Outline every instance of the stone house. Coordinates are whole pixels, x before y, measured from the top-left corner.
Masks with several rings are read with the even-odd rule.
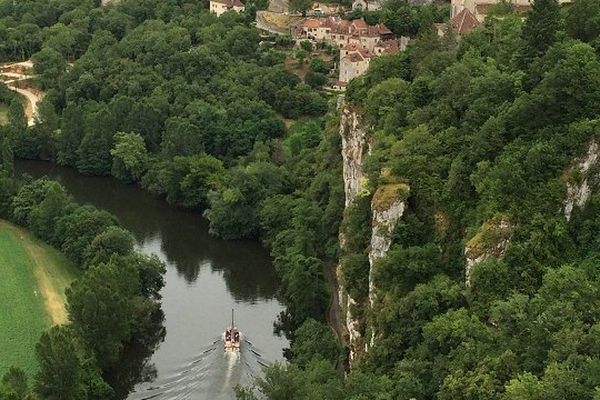
[[[210,11],[214,13],[219,16],[228,11],[232,10],[238,12],[244,12],[245,8],[244,4],[239,0],[210,0]]]
[[[341,55],[339,67],[339,80],[336,86],[340,88],[345,87],[350,80],[366,72],[370,63],[371,59],[375,56],[374,53],[366,49],[359,48],[352,51],[346,51],[346,55],[342,56]],[[341,50],[342,53],[344,50]]]
[[[394,34],[383,24],[369,25],[362,18],[350,21],[336,17],[320,18],[307,18],[293,30],[294,37],[299,40],[307,39],[313,41],[326,43],[340,48],[339,67],[339,78],[334,87],[342,90],[351,79],[364,73],[367,69],[372,58],[405,50],[408,44],[409,38],[403,37],[396,39]]]
[[[340,49],[339,77],[335,87],[339,89],[343,89],[351,79],[361,75],[366,72],[372,59],[385,54],[393,54],[406,49],[409,41],[409,37],[401,37],[400,39],[396,39],[376,42],[371,49],[365,48],[359,43],[348,43]]]

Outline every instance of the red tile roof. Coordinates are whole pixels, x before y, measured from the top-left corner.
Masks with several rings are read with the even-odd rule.
[[[379,37],[386,40],[389,37],[393,37],[393,33],[383,24],[379,24],[370,26],[362,19],[350,21],[335,17],[330,17],[321,19],[309,18],[300,23],[301,28],[306,29],[327,28],[331,30],[328,33],[336,35],[345,35],[351,38],[358,40],[362,37]]]
[[[382,54],[392,54],[398,52],[400,49],[400,41],[397,39],[392,40],[382,41],[377,44],[375,48],[379,48],[383,49]]]
[[[371,58],[375,56],[370,50],[366,49],[359,49],[358,51],[363,58]]]
[[[304,27],[309,28],[317,28],[321,26],[321,24],[319,20],[313,19],[306,19],[303,24]]]
[[[468,33],[476,28],[482,24],[476,19],[474,14],[466,8],[465,8],[453,18],[452,18],[450,22],[453,30],[459,34]]]
[[[359,52],[355,52],[343,57],[348,59],[352,62],[359,62],[364,60],[364,59]]]
[[[343,50],[354,51],[358,50],[361,47],[356,43],[346,43],[341,49]]]
[[[360,18],[352,21],[352,26],[356,29],[366,29],[369,27],[367,23],[363,20],[365,19]]]

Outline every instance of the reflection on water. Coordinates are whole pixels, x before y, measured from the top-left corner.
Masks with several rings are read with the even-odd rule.
[[[209,235],[207,223],[199,214],[176,209],[132,185],[125,185],[111,178],[83,177],[73,170],[54,166],[46,162],[20,161],[16,163],[17,172],[39,177],[46,175],[61,182],[79,203],[87,203],[109,211],[117,216],[122,225],[135,236],[140,252],[157,254],[167,265],[162,305],[165,316],[166,338],[152,357],[145,370],[156,368],[156,382],[172,377],[192,355],[202,354],[207,343],[211,343],[225,328],[231,308],[236,308],[236,321],[241,330],[254,339],[254,345],[261,350],[263,363],[282,359],[281,349],[287,346],[286,340],[273,334],[273,322],[284,307],[275,297],[279,284],[267,252],[257,243],[249,241],[223,241]],[[203,372],[202,385],[186,385],[186,398],[195,399],[214,398],[207,395],[223,389],[223,379],[228,378],[227,388],[232,388],[252,373],[243,361],[238,368],[233,368],[230,376],[210,374],[194,369],[198,373]]]

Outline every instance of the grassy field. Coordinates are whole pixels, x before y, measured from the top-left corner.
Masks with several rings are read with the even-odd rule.
[[[38,240],[24,230],[0,219],[0,376],[11,366],[18,366],[30,373],[35,371],[34,349],[42,331],[52,325],[66,322],[67,317],[64,305],[65,301],[65,290],[77,275],[77,270],[65,257],[56,250]]]

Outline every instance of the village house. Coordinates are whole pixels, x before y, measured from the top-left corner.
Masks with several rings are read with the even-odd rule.
[[[232,10],[238,12],[244,12],[245,8],[244,4],[239,0],[210,0],[210,11],[214,13],[219,16],[228,11]]]
[[[334,86],[338,89],[344,89],[350,80],[366,72],[373,58],[386,54],[393,54],[406,49],[409,41],[409,37],[402,37],[399,39],[395,39],[377,42],[371,50],[363,47],[357,43],[349,43],[343,46],[340,51],[339,75],[338,80]]]
[[[294,36],[297,40],[311,40],[317,42],[327,43],[340,49],[339,78],[334,87],[342,90],[351,79],[362,74],[367,70],[372,58],[405,50],[408,44],[409,38],[403,37],[396,39],[394,34],[383,24],[368,25],[362,18],[350,21],[335,17],[330,17],[321,19],[311,18],[306,19],[292,31]]]
[[[370,63],[371,58],[375,56],[372,52],[366,49],[359,48],[354,51],[350,51],[340,59],[339,70],[339,80],[335,86],[340,89],[345,87],[350,80],[366,72]]]
[[[297,39],[307,39],[319,42],[324,42],[340,48],[347,44],[355,44],[359,45],[363,48],[373,51],[375,46],[378,42],[394,39],[394,35],[384,24],[379,24],[370,26],[362,19],[357,19],[352,21],[344,20],[338,17],[330,17],[321,19],[311,18],[305,19],[301,25],[296,28],[294,35]]]

